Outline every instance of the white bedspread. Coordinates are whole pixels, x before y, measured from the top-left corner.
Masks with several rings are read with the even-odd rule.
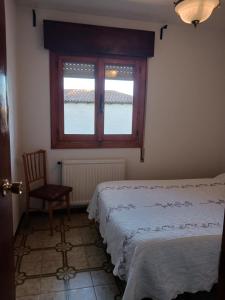
[[[132,181],[106,182],[98,185],[88,209],[90,219],[94,219],[100,223],[100,232],[107,246],[107,251],[111,256],[112,262],[115,266],[114,274],[127,281],[127,286],[122,300],[140,300],[146,296],[155,300],[170,300],[185,292],[209,291],[217,280],[217,275],[225,201],[225,176],[221,176],[213,179],[176,180],[162,181]]]

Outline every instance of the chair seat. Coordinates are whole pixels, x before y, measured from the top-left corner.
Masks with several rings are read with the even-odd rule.
[[[66,195],[70,192],[72,191],[72,187],[65,186],[59,185],[48,184],[33,190],[29,192],[29,195],[32,197],[43,199],[49,201],[54,201],[62,199],[62,197]]]

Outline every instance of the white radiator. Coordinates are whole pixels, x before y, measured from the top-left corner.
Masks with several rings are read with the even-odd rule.
[[[105,160],[62,160],[62,185],[72,186],[73,190],[71,197],[71,205],[80,205],[89,203],[96,187],[98,183],[106,181],[123,180],[125,177],[125,160],[121,159],[109,159]]]

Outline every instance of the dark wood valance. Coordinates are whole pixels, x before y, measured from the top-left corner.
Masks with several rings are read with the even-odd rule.
[[[113,55],[139,57],[154,57],[154,45],[155,33],[151,31],[136,30],[130,29],[106,27],[82,24],[72,23],[44,20],[44,47],[56,53],[64,55]]]

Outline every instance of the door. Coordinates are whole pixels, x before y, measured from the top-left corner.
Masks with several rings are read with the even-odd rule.
[[[0,191],[0,294],[0,298],[6,300],[15,300],[14,274],[13,245],[12,209],[11,196],[9,192],[4,198]],[[8,114],[8,110],[6,90],[6,41],[5,18],[4,0],[0,0],[0,185],[3,179],[7,179],[11,180],[10,167],[10,152],[9,137]]]

